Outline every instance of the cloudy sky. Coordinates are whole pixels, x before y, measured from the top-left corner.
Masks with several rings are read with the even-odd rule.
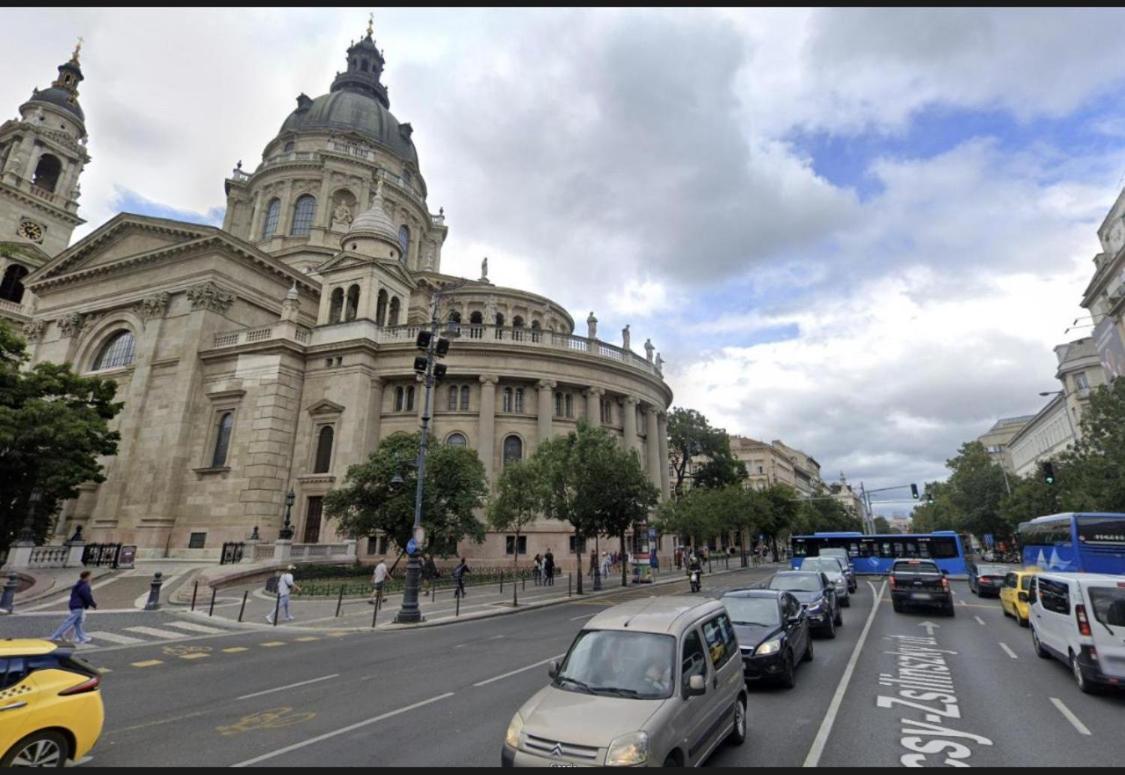
[[[1041,391],[1055,389],[1053,345],[1089,331],[1063,332],[1083,312],[1078,305],[1098,248],[1095,230],[1121,188],[1125,162],[1125,59],[1117,55],[1124,11],[927,9],[503,10],[377,10],[374,37],[385,52],[392,113],[412,125],[433,212],[443,205],[451,231],[443,253],[445,271],[475,277],[486,254],[493,282],[543,292],[567,306],[578,321],[595,311],[601,337],[615,342],[628,322],[635,350],[650,336],[663,356],[677,405],[697,408],[729,432],[784,441],[815,456],[830,482],[842,473],[872,488],[945,477],[944,460],[1000,417],[1035,412]],[[82,97],[93,159],[82,180],[82,235],[122,209],[221,223],[224,179],[239,159],[251,171],[301,93],[323,94],[367,20],[361,9],[5,9],[3,27],[21,31],[0,48],[0,110],[13,117],[34,86],[46,87],[80,35],[84,36]]]

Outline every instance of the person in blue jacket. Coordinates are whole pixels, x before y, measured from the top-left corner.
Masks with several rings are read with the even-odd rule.
[[[87,608],[98,608],[93,598],[89,578],[92,573],[88,570],[83,570],[78,581],[72,588],[69,603],[69,614],[67,618],[51,636],[48,640],[61,640],[68,631],[73,628],[77,644],[84,644],[93,640],[84,632],[84,624]]]

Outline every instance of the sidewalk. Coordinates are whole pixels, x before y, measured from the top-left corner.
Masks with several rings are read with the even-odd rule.
[[[502,592],[499,582],[491,582],[485,586],[468,582],[465,596],[458,602],[450,585],[439,588],[431,595],[420,596],[419,603],[424,619],[422,624],[398,625],[393,623],[402,603],[402,593],[388,595],[377,613],[366,597],[291,598],[290,609],[295,621],[278,623],[276,629],[321,630],[370,630],[374,622],[375,629],[388,630],[447,624],[458,621],[510,614],[568,602],[594,602],[611,594],[629,591],[645,594],[646,590],[686,580],[686,571],[671,569],[658,576],[654,582],[621,586],[619,575],[603,582],[603,590],[592,593],[592,579],[583,578],[584,595],[576,594],[576,578],[570,575],[557,577],[553,586],[536,586],[529,580],[517,582],[518,607],[513,607],[513,586],[511,580],[504,580]],[[277,601],[276,595],[264,592],[264,583],[227,587],[215,593],[213,613],[211,595],[201,592],[196,602],[194,616],[206,619],[212,617],[225,620],[223,625],[252,629],[271,628],[265,617],[273,615]],[[771,572],[783,567],[780,563],[740,568],[737,562],[731,562],[729,570],[715,562],[713,573],[705,574],[704,579],[743,571]],[[188,612],[187,608],[174,605],[167,610]]]

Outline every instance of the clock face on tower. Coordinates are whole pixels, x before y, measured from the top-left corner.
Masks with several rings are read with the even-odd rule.
[[[40,225],[28,220],[22,220],[17,229],[18,235],[22,237],[37,243],[41,242],[43,237],[43,229]]]

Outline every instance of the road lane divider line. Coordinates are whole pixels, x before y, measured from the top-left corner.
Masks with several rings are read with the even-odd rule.
[[[150,642],[145,640],[102,631],[93,631],[86,634],[96,640],[103,640],[111,643],[124,644],[137,644]]]
[[[317,641],[321,638],[314,636],[303,636],[305,637],[300,637],[293,639],[297,642],[308,642]]]
[[[999,642],[1000,647],[1005,651],[1010,658],[1014,659],[1018,659],[1017,655],[1013,652],[1011,648],[1004,643],[1003,642]]]
[[[1092,734],[1089,730],[1062,701],[1057,698],[1049,697],[1050,700],[1060,712],[1080,734],[1091,736]]]
[[[860,654],[878,610],[886,584],[885,580],[877,592],[874,583],[867,581],[874,597],[872,608],[858,640],[817,734],[803,764],[804,767],[817,767],[820,760],[843,699],[848,687]]]
[[[564,657],[565,653],[550,657],[535,663],[483,681],[472,684],[475,687],[480,687],[529,670],[547,663],[558,658]]]
[[[131,663],[131,666],[139,668],[145,668],[157,665],[163,664],[162,660],[151,659],[153,660],[148,660]]]
[[[246,647],[231,647],[222,649],[223,653],[240,653],[250,650]]]
[[[454,695],[454,692],[447,692],[442,694],[380,715],[351,725],[263,755],[231,765],[233,767],[246,767],[314,744],[350,732],[386,719],[448,698]]]
[[[986,626],[985,622],[980,616],[974,615],[974,617],[978,624],[982,626]]]
[[[205,658],[210,656],[210,654],[204,653],[191,653],[187,654],[182,654],[178,657],[185,660],[193,660],[198,659]]]
[[[324,681],[339,677],[338,673],[295,683],[284,686],[262,691],[241,696],[236,698],[236,700],[244,700],[307,685]]]
[[[575,621],[590,618],[598,614],[595,612],[586,614],[570,618],[569,621]]]
[[[261,647],[266,648],[270,648],[279,647],[285,645],[285,643],[281,641],[272,641],[268,642],[265,642],[258,644]]]
[[[188,637],[185,633],[161,629],[153,627],[137,626],[124,628],[128,632],[137,633],[152,636],[157,638],[174,640]]]
[[[225,631],[222,629],[198,624],[191,622],[166,622],[164,626],[180,629],[198,633],[213,634],[218,634]]]

